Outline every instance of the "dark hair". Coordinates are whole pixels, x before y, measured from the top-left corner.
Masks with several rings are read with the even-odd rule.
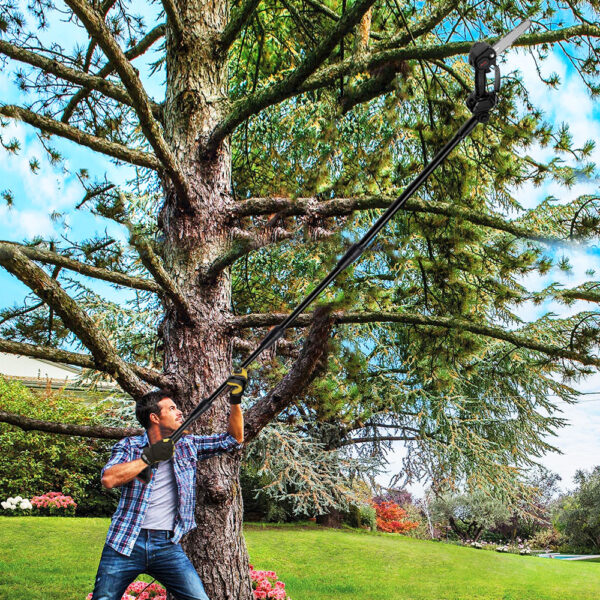
[[[148,429],[150,425],[150,414],[153,413],[159,415],[160,413],[160,408],[157,403],[166,398],[171,398],[171,392],[165,389],[159,389],[147,393],[136,400],[136,407],[135,411],[138,422],[146,429]]]

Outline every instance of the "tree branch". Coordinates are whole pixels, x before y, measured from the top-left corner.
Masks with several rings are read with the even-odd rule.
[[[206,146],[206,152],[211,153],[215,151],[220,143],[251,115],[256,114],[268,106],[296,94],[299,87],[328,57],[339,42],[361,19],[364,13],[374,4],[375,0],[357,0],[350,10],[346,12],[333,29],[317,47],[308,54],[303,62],[289,75],[281,81],[268,86],[262,90],[235,103],[231,111],[215,129]]]
[[[67,67],[56,60],[52,60],[34,52],[13,45],[0,39],[0,53],[18,61],[26,63],[74,84],[80,85],[88,91],[94,89],[119,102],[129,106],[133,106],[132,100],[125,89],[110,82],[103,78]],[[152,101],[151,106],[154,115],[160,115],[161,107]]]
[[[338,21],[342,18],[337,13],[318,1],[319,0],[305,0],[305,2],[321,13],[329,17],[335,21]],[[383,36],[379,33],[375,32],[371,32],[370,37],[374,39],[379,40],[383,39]]]
[[[135,277],[86,264],[76,260],[52,251],[29,246],[25,246],[14,242],[0,241],[0,245],[7,244],[17,247],[29,258],[43,263],[57,265],[87,276],[135,289],[150,291],[155,293],[159,293],[163,290],[155,281],[139,277]]]
[[[280,338],[275,345],[277,355],[297,358],[301,351],[296,344],[287,340]],[[232,338],[232,344],[233,350],[248,355],[256,349],[260,342],[252,341],[237,337]]]
[[[526,331],[521,335],[495,327],[459,318],[426,316],[416,313],[374,312],[347,313],[337,312],[332,314],[333,321],[337,324],[375,323],[390,322],[421,326],[436,327],[448,329],[458,329],[491,338],[505,341],[516,346],[536,351],[552,357],[566,359],[590,366],[600,366],[600,358],[581,354],[553,344],[537,342],[534,336]],[[256,327],[271,327],[282,323],[288,315],[277,313],[270,314],[252,314],[235,317],[230,321],[232,329],[238,330]],[[292,327],[304,327],[310,323],[312,315],[308,313],[298,316]]]
[[[422,439],[417,436],[370,436],[372,437],[351,438],[341,442],[339,444],[340,447],[345,446],[352,445],[360,443],[368,443],[386,441],[416,441]]]
[[[244,0],[232,13],[230,19],[222,33],[219,43],[219,48],[222,53],[226,52],[234,42],[254,12],[261,0]]]
[[[232,211],[234,217],[243,217],[277,213],[283,217],[290,216],[307,216],[313,218],[321,218],[346,216],[356,210],[386,209],[395,201],[397,197],[377,196],[371,196],[360,198],[341,198],[322,202],[314,198],[299,198],[294,200],[287,198],[252,198],[236,203]],[[448,203],[421,200],[413,197],[407,201],[403,207],[404,211],[427,213],[462,219],[473,223],[509,233],[518,237],[549,243],[555,243],[559,240],[545,236],[538,235],[529,228],[507,221],[496,215],[486,214]]]
[[[161,170],[162,166],[159,160],[153,154],[142,152],[102,138],[88,134],[75,127],[63,123],[23,108],[11,105],[0,105],[0,115],[25,122],[47,133],[56,135],[70,140],[104,154],[131,164],[155,170]]]
[[[89,34],[96,39],[106,56],[113,64],[132,100],[144,134],[174,185],[179,200],[184,206],[189,207],[189,191],[186,179],[169,147],[163,137],[159,123],[153,116],[148,97],[138,75],[107,27],[100,14],[85,0],[66,0],[66,4],[70,7],[84,25]]]
[[[102,371],[103,370],[93,355],[84,354],[71,352],[47,346],[41,346],[30,344],[23,342],[16,342],[4,339],[0,339],[0,352],[16,355],[28,356],[45,360],[52,362],[73,365],[95,370]],[[127,363],[128,367],[139,377],[145,381],[159,388],[168,388],[172,387],[172,383],[169,377],[155,370]]]
[[[131,224],[125,223],[128,227],[130,232],[130,242],[137,251],[143,264],[153,277],[157,283],[173,302],[175,306],[180,312],[181,316],[190,323],[194,322],[193,312],[186,297],[163,266],[162,262],[152,248],[151,244],[141,235],[137,234]]]
[[[144,429],[132,428],[118,428],[102,426],[93,426],[48,422],[10,413],[0,410],[0,422],[11,424],[25,431],[40,431],[57,434],[79,436],[88,438],[111,439],[119,439],[129,436],[140,435],[144,433]]]
[[[383,49],[403,47],[411,42],[413,42],[418,38],[430,32],[450,14],[459,4],[460,0],[452,0],[435,8],[433,13],[415,24],[414,28],[400,33],[381,45]]]
[[[45,272],[22,253],[19,248],[8,244],[0,244],[0,265],[30,288],[34,293],[48,304],[61,318],[65,326],[75,333],[81,341],[95,357],[98,369],[114,377],[125,391],[135,398],[149,391],[149,386],[141,380],[124,361],[120,358],[111,344],[94,322],[63,289],[57,282],[48,276]]]
[[[240,258],[252,252],[273,243],[292,238],[293,234],[279,227],[277,228],[270,228],[261,235],[254,235],[246,231],[235,228],[232,231],[232,239],[230,249],[221,256],[216,259],[209,265],[201,270],[199,276],[199,283],[205,285],[214,281],[220,273],[233,264]]]
[[[164,23],[159,25],[152,30],[135,46],[125,53],[125,57],[129,60],[131,60],[146,52],[152,44],[165,35],[166,27]],[[85,88],[74,94],[65,108],[61,120],[63,122],[67,124],[78,104],[89,95],[89,90]],[[105,78],[114,71],[114,67],[112,63],[108,62],[97,72],[96,77]],[[152,105],[158,107],[156,112],[153,107],[153,113],[158,120],[162,120],[162,106],[152,103]]]
[[[584,290],[565,290],[557,293],[556,296],[560,298],[576,300],[583,300],[596,303],[600,302],[600,293],[596,291]]]
[[[329,66],[320,69],[310,77],[292,93],[288,94],[285,98],[280,98],[273,94],[268,98],[263,98],[263,108],[277,103],[289,97],[335,84],[341,76],[349,76],[368,71],[395,61],[426,60],[449,58],[454,56],[468,54],[473,44],[472,40],[436,46],[390,48],[385,50],[377,50],[359,57],[354,56]],[[566,40],[578,36],[600,37],[600,27],[584,24],[574,26],[557,30],[524,35],[515,42],[514,46],[528,47],[548,43],[553,43]],[[488,40],[491,45],[500,38],[495,36]]]
[[[313,313],[312,325],[301,353],[286,376],[264,397],[255,403],[245,414],[245,439],[247,443],[256,437],[262,428],[284,409],[288,406],[304,391],[319,369],[326,362],[327,346],[332,327],[329,307],[321,307]]]
[[[175,37],[178,42],[182,42],[184,35],[184,26],[179,9],[176,4],[175,0],[161,0],[164,9],[167,16],[167,21],[173,31]]]

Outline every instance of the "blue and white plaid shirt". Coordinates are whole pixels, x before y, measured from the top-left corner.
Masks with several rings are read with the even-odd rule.
[[[172,543],[178,543],[185,534],[196,527],[194,516],[196,467],[197,461],[209,458],[242,446],[229,432],[207,436],[189,435],[184,436],[176,443],[173,464],[178,493],[178,503],[174,533],[171,539]],[[148,484],[144,484],[136,478],[130,482],[121,486],[122,493],[118,506],[113,516],[107,536],[106,543],[118,552],[130,556],[141,529],[148,506],[154,478]],[[142,435],[123,438],[113,446],[111,457],[102,470],[102,477],[107,469],[117,464],[133,461],[141,457],[142,450],[149,442],[146,432]]]

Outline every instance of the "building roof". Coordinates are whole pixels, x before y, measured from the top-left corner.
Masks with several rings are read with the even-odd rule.
[[[0,353],[0,375],[6,378],[19,380],[28,387],[35,388],[47,388],[56,389],[60,388],[75,389],[86,389],[90,386],[83,385],[80,379],[83,371],[81,367],[74,366],[26,356]],[[100,382],[97,387],[104,390],[119,390],[118,386],[110,382]]]

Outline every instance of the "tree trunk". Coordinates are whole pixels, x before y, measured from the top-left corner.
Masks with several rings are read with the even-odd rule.
[[[336,509],[332,509],[327,514],[317,516],[317,523],[321,525],[326,527],[337,528],[341,528],[343,521],[343,516],[342,512]]]
[[[177,40],[170,29],[167,34],[167,87],[164,115],[166,137],[190,184],[189,203],[178,197],[170,184],[165,182],[165,200],[158,222],[166,241],[161,252],[166,266],[191,308],[192,323],[179,313],[171,302],[165,301],[165,318],[160,329],[164,344],[165,370],[175,381],[177,400],[185,415],[231,373],[231,343],[226,330],[231,304],[230,275],[225,272],[209,285],[200,285],[197,272],[222,254],[228,243],[226,215],[231,202],[231,156],[228,142],[223,143],[213,157],[201,157],[201,147],[222,116],[219,112],[227,93],[227,70],[225,58],[216,54],[214,43],[227,22],[227,5],[225,1],[185,0],[179,3],[185,32],[182,40]],[[198,527],[185,538],[183,546],[201,577],[211,600],[250,600],[252,596],[249,574],[249,562],[242,531],[242,501],[239,480],[241,450],[199,462],[197,473],[197,498],[195,516]],[[195,433],[207,434],[227,431],[229,408],[228,399],[223,396],[192,426]]]

